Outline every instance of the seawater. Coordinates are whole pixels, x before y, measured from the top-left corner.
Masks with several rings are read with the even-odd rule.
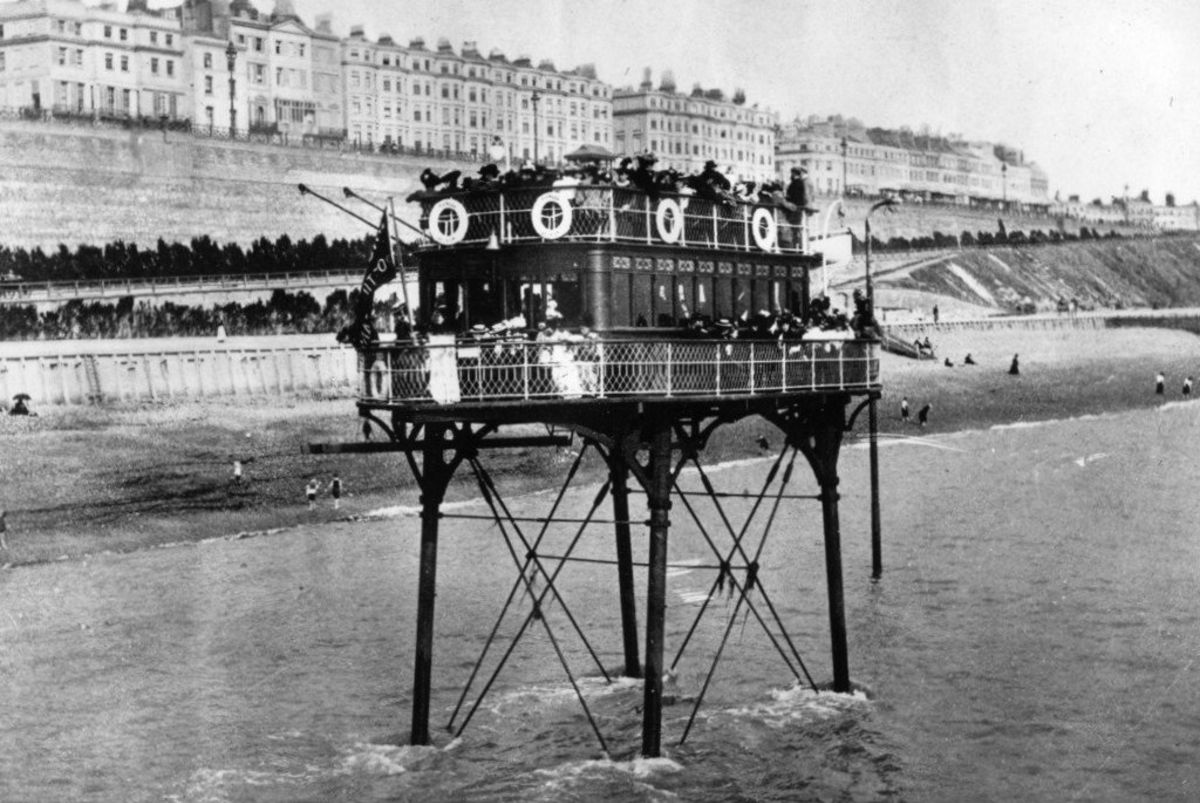
[[[1195,800],[1200,794],[1200,532],[1199,404],[927,438],[915,427],[891,433],[880,452],[885,576],[871,583],[866,449],[851,443],[841,456],[842,523],[851,673],[871,694],[816,694],[797,682],[752,616],[739,609],[688,740],[678,743],[736,607],[726,591],[716,595],[678,666],[674,703],[664,710],[664,758],[640,759],[639,685],[615,677],[622,664],[614,569],[606,564],[572,563],[557,580],[568,607],[613,683],[607,682],[557,603],[525,635],[460,737],[445,728],[516,573],[500,529],[482,522],[447,518],[440,544],[431,747],[407,746],[416,601],[417,519],[404,517],[290,530],[268,536],[21,568],[0,573],[0,799],[7,801],[809,800],[1054,801]],[[815,680],[831,676],[820,519],[816,502],[786,502],[761,554],[762,582]],[[679,501],[672,512],[666,660],[674,655],[711,587],[716,558]],[[722,489],[757,491],[769,467],[766,461],[713,474]],[[556,654],[558,641],[610,751],[604,756]],[[609,527],[588,529],[575,554],[611,557]],[[489,676],[520,622],[509,618],[474,688]],[[706,533],[724,549],[729,541],[714,510],[697,502]],[[562,516],[585,514],[596,488],[568,493]],[[516,512],[539,516],[552,498],[542,493],[512,501]],[[545,551],[562,553],[576,528],[567,525],[548,532]],[[797,462],[793,491],[812,489],[811,473]],[[458,726],[477,698],[471,693],[455,721]],[[735,528],[747,507],[728,505]]]

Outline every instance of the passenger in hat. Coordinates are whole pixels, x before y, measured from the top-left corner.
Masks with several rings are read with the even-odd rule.
[[[781,232],[783,244],[787,247],[798,249],[802,246],[802,234],[807,216],[813,214],[817,211],[811,204],[815,194],[807,176],[807,168],[803,165],[796,165],[791,170],[791,180],[786,189],[783,200],[784,214],[787,225],[783,226]]]
[[[699,177],[702,183],[713,190],[722,191],[729,191],[732,186],[730,182],[717,168],[717,163],[712,160],[707,160],[704,166],[704,169]]]
[[[479,176],[478,184],[486,186],[495,183],[499,180],[500,171],[497,165],[492,162],[481,167],[478,172]]]
[[[653,197],[657,197],[658,189],[656,177],[652,167],[657,160],[653,152],[646,152],[637,156],[637,167],[629,173],[630,182],[641,191]]]

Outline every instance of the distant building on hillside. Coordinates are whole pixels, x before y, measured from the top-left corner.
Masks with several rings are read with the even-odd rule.
[[[1154,225],[1156,229],[1163,231],[1200,231],[1200,202],[1195,201],[1184,206],[1166,205],[1154,206]]]
[[[657,169],[673,168],[683,173],[699,173],[710,159],[732,180],[769,180],[775,177],[775,134],[778,118],[774,112],[746,105],[744,94],[739,91],[728,101],[720,90],[704,90],[697,86],[688,94],[677,92],[672,74],[664,72],[658,88],[654,88],[647,69],[643,81],[637,88],[627,87],[613,91],[613,131],[615,151],[625,154],[654,151],[659,160]]]
[[[1031,211],[1045,210],[1049,204],[1047,175],[1035,164],[1026,162],[1021,152],[984,142],[970,142],[956,136],[948,137],[902,129],[867,128],[860,121],[838,117],[797,119],[782,127],[778,138],[776,160],[781,180],[794,166],[806,166],[817,193],[831,195],[897,196],[913,202],[935,202],[1001,208],[1012,206]]]

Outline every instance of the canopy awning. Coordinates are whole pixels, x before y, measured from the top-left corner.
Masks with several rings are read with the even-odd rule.
[[[598,145],[584,144],[574,151],[565,155],[563,158],[568,161],[576,162],[599,161],[610,161],[614,159],[615,155],[606,149]]]

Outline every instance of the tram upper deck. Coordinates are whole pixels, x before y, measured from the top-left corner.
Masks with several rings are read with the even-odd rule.
[[[868,392],[878,387],[878,348],[874,338],[826,308],[816,317],[809,298],[808,271],[820,263],[802,222],[791,222],[782,208],[769,204],[711,200],[672,193],[646,193],[626,187],[589,184],[421,195],[423,239],[415,245],[422,324],[414,332],[403,322],[395,334],[360,348],[359,406],[373,408],[581,402],[602,399],[722,399],[805,393]]]

